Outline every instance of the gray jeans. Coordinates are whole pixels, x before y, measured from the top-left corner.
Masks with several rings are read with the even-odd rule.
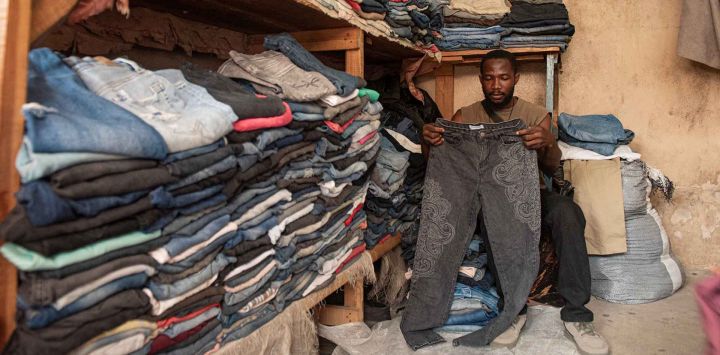
[[[409,298],[401,326],[406,342],[414,349],[445,341],[431,329],[444,325],[452,303],[456,276],[476,226],[477,216],[481,212],[497,270],[500,285],[504,295],[504,307],[497,318],[482,329],[454,340],[454,345],[483,346],[507,329],[523,307],[538,271],[539,255],[538,249],[541,221],[539,178],[536,153],[525,148],[516,131],[525,127],[521,120],[515,120],[501,123],[476,125],[460,124],[439,119],[438,124],[445,129],[445,143],[430,150],[425,182],[419,233]]]

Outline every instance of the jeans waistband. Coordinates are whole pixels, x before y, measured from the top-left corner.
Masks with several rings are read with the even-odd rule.
[[[500,136],[498,135],[512,134],[514,135],[517,130],[525,128],[525,124],[522,120],[518,119],[497,123],[487,123],[469,124],[453,122],[438,117],[436,124],[445,129],[461,133],[469,133],[471,132],[484,133],[484,135]]]

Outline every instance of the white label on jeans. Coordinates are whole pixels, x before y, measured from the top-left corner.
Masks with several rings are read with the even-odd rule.
[[[468,127],[472,130],[475,130],[484,129],[484,125],[471,125]]]

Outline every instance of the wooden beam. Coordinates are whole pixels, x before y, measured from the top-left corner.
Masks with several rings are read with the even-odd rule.
[[[438,107],[444,118],[449,120],[453,116],[454,102],[454,74],[452,75],[436,75],[435,80],[435,100],[438,106]]]
[[[385,240],[384,242],[377,245],[371,250],[369,252],[372,258],[373,262],[377,261],[379,259],[384,255],[399,245],[401,240],[401,235],[398,233]]]
[[[31,2],[26,0],[0,0],[0,23],[5,24],[0,29],[0,74],[0,131],[2,135],[0,142],[0,219],[4,218],[15,203],[14,194],[18,189],[20,181],[14,165],[16,154],[21,142],[23,133],[23,118],[21,114],[21,108],[26,99],[27,75],[27,58],[29,49],[31,16]],[[14,316],[16,303],[17,275],[15,270],[9,262],[0,257],[0,278],[2,285],[0,292],[0,344],[4,344],[9,338],[14,328]]]
[[[519,54],[528,53],[526,54],[535,53],[545,54],[552,53],[560,53],[560,47],[548,47],[544,48],[510,48],[504,49],[517,55]],[[476,49],[474,50],[452,51],[442,52],[442,57],[449,56],[447,57],[466,56],[483,56],[495,49]]]
[[[330,29],[309,31],[291,32],[291,35],[301,43],[305,49],[311,52],[336,51],[341,51],[362,49],[363,45],[362,36],[363,32],[357,28],[351,27],[349,28]],[[251,53],[258,53],[264,51],[263,44],[266,34],[252,35],[248,36],[248,48]]]
[[[75,6],[79,0],[32,0],[32,5],[31,32],[30,41],[34,42],[49,30],[56,26],[61,24],[70,12]]]

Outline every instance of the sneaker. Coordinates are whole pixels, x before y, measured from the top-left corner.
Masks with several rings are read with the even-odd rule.
[[[527,315],[519,315],[513,322],[509,328],[494,339],[491,343],[491,347],[496,348],[500,348],[504,347],[511,348],[515,346],[519,338],[521,331],[525,324],[527,320]]]
[[[599,334],[595,330],[592,322],[564,322],[566,332],[574,341],[580,353],[584,355],[604,355],[609,354],[609,346],[606,340]]]

